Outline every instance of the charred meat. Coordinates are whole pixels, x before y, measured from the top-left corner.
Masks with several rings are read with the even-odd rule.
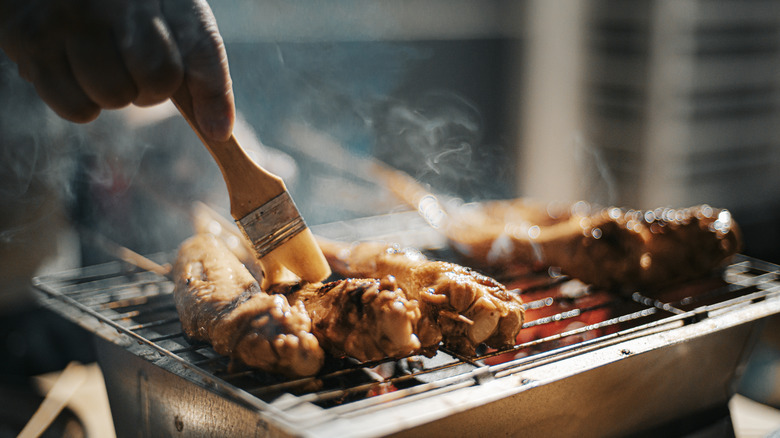
[[[334,356],[351,356],[361,361],[378,360],[390,357],[403,357],[420,352],[421,345],[415,333],[420,317],[420,311],[417,302],[408,300],[392,276],[381,279],[345,279],[328,283],[276,285],[269,291],[285,293],[291,302],[303,302],[312,321],[312,331],[325,349]]]
[[[514,265],[525,265],[537,268],[550,266],[559,267],[563,273],[589,284],[606,288],[637,287],[652,289],[707,275],[739,251],[742,244],[739,229],[728,211],[704,205],[683,209],[629,210],[617,208],[595,208],[583,202],[564,207],[521,200],[491,202],[464,208],[457,214],[450,215],[446,232],[453,246],[469,264],[499,275],[496,271],[510,269]]]
[[[378,278],[393,276],[409,300],[414,300],[419,303],[421,315],[416,332],[424,350],[434,349],[443,340],[444,345],[462,354],[473,355],[477,346],[484,341],[489,347],[500,348],[513,345],[523,321],[522,302],[501,284],[468,268],[451,263],[429,260],[418,251],[410,249],[406,250],[380,243],[364,243],[349,245],[320,240],[320,244],[334,271],[349,277],[369,277]]]
[[[544,203],[525,198],[469,204],[450,202],[431,193],[421,184],[403,172],[378,164],[374,171],[397,197],[420,212],[423,217],[446,235],[452,248],[462,256],[462,263],[498,277],[510,276],[514,273],[549,267],[559,268],[561,272],[589,284],[609,289],[640,287],[649,290],[705,276],[724,264],[741,249],[741,232],[728,210],[702,205],[682,209],[662,208],[643,210],[594,206],[582,201],[574,203]]]
[[[261,290],[259,283],[221,240],[210,234],[202,233],[190,238],[181,245],[174,270],[175,280],[174,298],[184,332],[192,339],[210,343],[216,352],[253,367],[294,377],[315,375],[324,363],[324,350],[337,357],[350,356],[363,361],[405,356],[419,352],[421,346],[415,332],[421,314],[417,303],[407,299],[392,277],[381,279],[349,279],[326,283],[298,283],[274,285],[269,294]]]

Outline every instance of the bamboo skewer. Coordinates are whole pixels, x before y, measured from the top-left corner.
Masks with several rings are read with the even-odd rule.
[[[172,266],[168,263],[164,264],[160,264],[117,243],[99,234],[92,233],[88,234],[89,238],[108,254],[139,268],[152,272],[156,274],[171,279]]]

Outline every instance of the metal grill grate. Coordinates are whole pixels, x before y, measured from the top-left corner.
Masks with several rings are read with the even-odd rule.
[[[172,297],[173,283],[167,278],[117,262],[35,279],[35,285],[43,294],[41,299],[52,308],[71,313],[74,320],[104,337],[120,337],[148,347],[158,356],[171,359],[215,391],[246,405],[266,409],[271,402],[278,408],[280,395],[293,394],[295,404],[309,402],[336,414],[375,407],[393,401],[462,388],[529,369],[546,363],[647,334],[698,322],[719,310],[760,301],[779,293],[778,266],[741,256],[718,277],[697,281],[657,293],[651,298],[638,292],[625,296],[590,289],[565,277],[542,274],[525,275],[508,282],[523,297],[528,313],[516,346],[502,351],[481,350],[476,357],[464,357],[442,348],[433,358],[415,356],[402,359],[362,363],[349,359],[329,358],[321,372],[314,377],[291,380],[254,370],[236,368],[206,344],[188,341],[182,331]]]

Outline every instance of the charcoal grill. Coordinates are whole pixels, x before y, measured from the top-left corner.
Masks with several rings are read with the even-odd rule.
[[[780,311],[779,266],[740,255],[716,278],[697,281],[651,296],[638,292],[626,296],[574,287],[577,282],[548,272],[526,274],[508,283],[523,285],[522,293],[531,316],[521,333],[533,333],[508,350],[498,351],[481,350],[477,357],[464,357],[442,348],[433,358],[417,357],[366,363],[330,357],[318,376],[290,380],[258,371],[236,368],[205,344],[190,341],[183,335],[172,298],[173,283],[167,278],[119,261],[39,278],[34,281],[43,304],[95,334],[98,362],[103,370],[117,436],[300,436],[304,437],[457,436],[616,436],[650,430],[727,404],[763,319]],[[360,222],[318,230],[333,237],[334,231],[360,229]],[[437,242],[420,227],[412,235],[412,241]],[[153,256],[161,264],[172,260],[170,253]],[[404,235],[390,237],[400,242]]]

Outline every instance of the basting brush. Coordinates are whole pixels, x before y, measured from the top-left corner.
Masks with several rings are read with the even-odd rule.
[[[233,135],[226,141],[215,141],[204,135],[195,119],[191,95],[183,85],[171,99],[214,158],[220,169],[226,184],[229,195],[231,214],[245,237],[251,242],[264,271],[263,287],[285,278],[285,268],[307,282],[317,282],[326,279],[331,272],[323,254],[289,194],[282,179],[262,168],[249,157]]]

